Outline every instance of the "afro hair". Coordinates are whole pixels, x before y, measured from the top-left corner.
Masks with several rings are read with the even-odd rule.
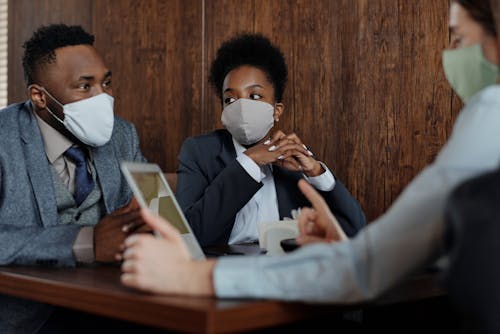
[[[222,100],[222,88],[224,80],[228,73],[234,69],[244,65],[252,66],[260,69],[265,72],[269,82],[273,85],[275,93],[275,100],[281,103],[288,75],[287,66],[283,55],[279,48],[272,44],[269,39],[260,34],[253,34],[245,33],[240,34],[225,42],[219,48],[215,59],[211,65],[209,80],[210,84],[215,88],[217,96]]]

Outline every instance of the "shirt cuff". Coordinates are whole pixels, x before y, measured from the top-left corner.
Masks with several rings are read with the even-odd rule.
[[[236,159],[243,168],[256,182],[260,182],[264,179],[266,175],[262,172],[261,168],[249,157],[245,154],[240,154]]]
[[[327,191],[332,191],[334,188],[336,183],[335,178],[327,166],[323,162],[319,162],[325,171],[325,172],[317,176],[311,177],[306,176],[308,175],[303,174],[304,178],[314,187],[318,190],[326,192]]]
[[[259,283],[256,277],[258,270],[255,258],[249,256],[243,259],[240,255],[233,257],[226,257],[218,259],[213,272],[213,282],[216,296],[220,298],[235,298],[244,296],[257,294],[259,289]]]
[[[73,245],[73,253],[75,257],[77,262],[86,263],[91,263],[95,261],[94,249],[93,236],[94,232],[94,228],[89,226],[81,228]]]

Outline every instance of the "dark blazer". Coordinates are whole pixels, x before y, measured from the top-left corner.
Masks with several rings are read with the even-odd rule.
[[[58,223],[57,206],[50,165],[46,156],[43,140],[36,120],[30,108],[30,102],[11,105],[0,112],[0,265],[34,265],[75,266],[72,247],[81,226],[75,225],[62,225]],[[98,182],[101,188],[106,212],[110,213],[128,203],[132,197],[132,193],[120,171],[119,164],[121,160],[145,161],[140,151],[138,138],[133,125],[115,116],[113,133],[109,142],[103,146],[90,149],[97,173]],[[49,316],[51,308],[47,305],[24,301],[16,298],[0,295],[0,333],[15,333],[32,332]]]
[[[208,134],[189,138],[182,145],[179,156],[178,180],[176,192],[177,200],[199,241],[202,246],[227,243],[234,224],[236,215],[263,185],[252,178],[236,160],[236,154],[230,133],[226,130],[218,130]],[[336,177],[336,184],[333,190],[328,192],[320,192],[337,218],[340,224],[348,236],[352,236],[365,225],[365,218],[360,205]],[[303,177],[302,173],[289,171],[273,165],[273,173],[277,196],[280,219],[291,216],[291,210],[301,207],[311,205],[297,187],[298,180]]]

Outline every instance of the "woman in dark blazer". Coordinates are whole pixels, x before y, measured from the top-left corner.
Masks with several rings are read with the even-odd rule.
[[[319,161],[295,133],[287,134],[277,128],[277,123],[284,110],[282,97],[287,77],[287,67],[281,51],[266,38],[260,35],[245,34],[237,36],[221,45],[211,67],[210,80],[222,102],[222,123],[225,128],[203,135],[189,138],[183,143],[179,156],[178,182],[176,193],[177,199],[201,245],[246,243],[258,240],[258,223],[291,217],[291,210],[310,205],[297,186],[298,179],[305,178],[322,194],[347,236],[354,236],[365,224],[365,217],[359,204],[325,164]]]

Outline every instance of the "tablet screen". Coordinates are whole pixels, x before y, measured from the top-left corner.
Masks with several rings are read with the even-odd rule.
[[[132,172],[130,173],[141,193],[146,206],[154,213],[159,215],[168,221],[179,230],[181,234],[189,233],[175,204],[170,189],[165,184],[159,172]]]

